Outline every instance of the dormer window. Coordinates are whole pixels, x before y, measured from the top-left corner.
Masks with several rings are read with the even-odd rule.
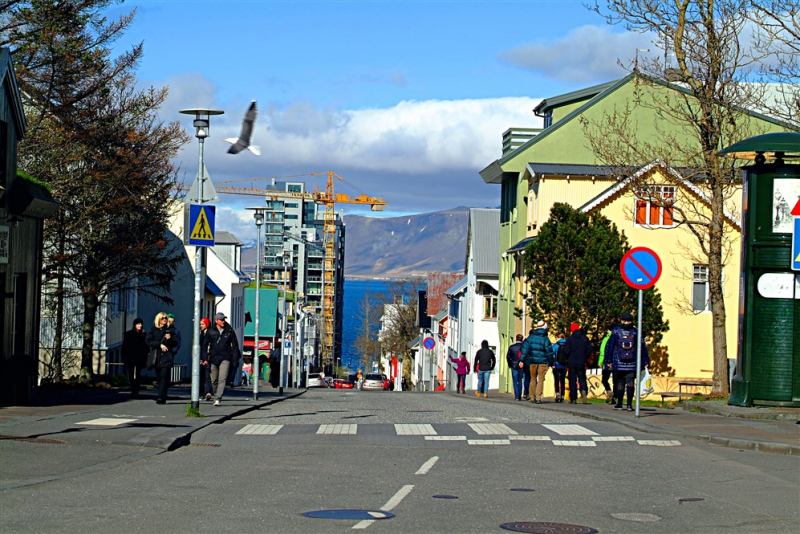
[[[660,185],[646,185],[638,188],[635,203],[635,224],[640,226],[661,227],[670,227],[675,226],[673,215],[673,206],[676,199],[676,186]]]

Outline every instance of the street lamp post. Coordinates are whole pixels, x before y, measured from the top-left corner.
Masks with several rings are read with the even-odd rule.
[[[286,335],[288,327],[288,319],[287,315],[288,307],[287,299],[288,283],[288,267],[291,263],[291,257],[289,251],[284,251],[283,255],[284,271],[283,311],[282,332],[281,355],[281,362],[280,364],[281,370],[279,394],[283,395],[283,388],[288,386],[288,369],[286,368],[287,358]]]
[[[205,108],[181,109],[180,114],[195,115],[193,124],[196,129],[196,136],[199,142],[199,171],[188,197],[188,201],[203,204],[216,200],[216,194],[204,165],[204,139],[209,136],[209,129],[210,115],[223,115],[224,111]],[[204,246],[196,246],[195,253],[194,321],[192,352],[192,381],[190,406],[195,409],[199,409],[200,377],[200,358],[199,325],[201,314],[201,308],[203,273],[206,256],[206,250]]]
[[[264,208],[255,207],[257,208],[247,208],[254,211],[254,217],[257,230],[257,254],[255,300],[255,315],[254,326],[255,330],[254,341],[254,352],[252,369],[254,373],[253,388],[253,400],[258,400],[259,389],[260,363],[259,355],[260,300],[261,270],[261,229],[264,219]]]

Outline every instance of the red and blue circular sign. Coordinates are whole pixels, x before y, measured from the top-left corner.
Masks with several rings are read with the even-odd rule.
[[[659,256],[652,250],[646,247],[636,247],[627,252],[623,257],[620,264],[620,271],[623,279],[631,288],[642,290],[652,288],[660,277],[662,272],[662,265]]]
[[[431,337],[426,337],[423,342],[423,346],[428,350],[432,350],[435,346],[436,344],[435,340]]]

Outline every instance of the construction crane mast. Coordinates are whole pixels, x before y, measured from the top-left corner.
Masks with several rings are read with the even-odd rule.
[[[316,176],[327,175],[326,189],[323,193],[315,186],[312,192],[292,192],[246,187],[229,186],[224,184],[246,181],[253,182],[268,179],[262,178],[218,182],[216,189],[217,194],[225,194],[259,196],[269,199],[285,199],[290,198],[311,201],[324,206],[323,225],[323,247],[324,251],[323,268],[323,327],[321,359],[324,367],[332,361],[334,339],[335,277],[336,254],[335,245],[336,228],[335,215],[335,204],[351,204],[370,205],[372,211],[383,211],[387,204],[382,197],[371,197],[364,194],[351,198],[346,194],[334,193],[334,178],[346,182],[342,177],[330,171],[324,173],[312,173],[290,176],[294,178],[304,176]]]

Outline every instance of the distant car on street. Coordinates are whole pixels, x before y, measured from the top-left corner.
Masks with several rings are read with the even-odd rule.
[[[379,373],[369,373],[365,375],[360,388],[363,390],[379,390],[381,391],[385,389],[385,386],[383,376]]]
[[[311,373],[308,377],[308,383],[307,388],[316,388],[327,387],[324,381],[324,377],[319,373]]]
[[[355,388],[353,383],[343,379],[338,379],[338,378],[333,380],[333,387],[336,389],[351,389]]]
[[[384,390],[390,390],[391,388],[391,383],[387,376],[388,375],[382,374],[381,375],[384,382]]]

